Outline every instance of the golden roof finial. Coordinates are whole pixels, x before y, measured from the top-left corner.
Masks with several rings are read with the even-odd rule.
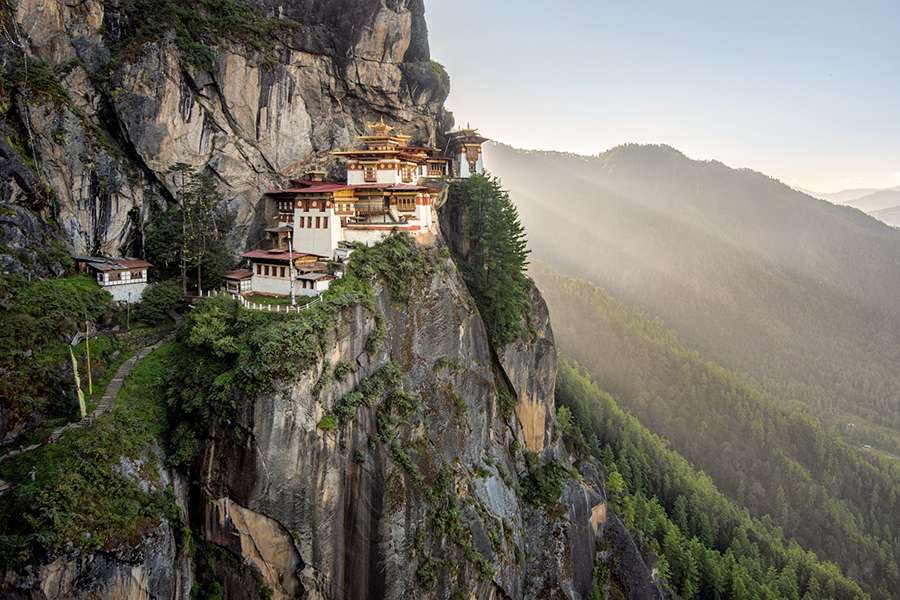
[[[395,128],[388,125],[384,122],[383,116],[381,116],[378,122],[367,124],[368,128],[372,130],[376,135],[386,135]]]

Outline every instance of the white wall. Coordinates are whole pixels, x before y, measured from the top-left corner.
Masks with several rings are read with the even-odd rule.
[[[421,227],[428,228],[432,226],[432,205],[417,205],[415,215]]]
[[[335,215],[334,209],[330,208],[324,211],[317,210],[309,211],[304,211],[295,208],[294,217],[293,250],[296,252],[312,254],[331,258],[341,237],[340,217]],[[315,224],[317,216],[320,220],[324,217],[328,217],[328,227],[315,228]],[[313,228],[306,227],[307,216],[312,218]],[[300,227],[300,218],[304,219],[304,227]]]
[[[254,292],[287,296],[290,296],[290,279],[287,277],[284,278],[259,275],[254,272],[252,279],[252,288]],[[298,293],[297,287],[295,284],[295,293]]]
[[[135,303],[139,302],[147,285],[146,280],[133,283],[120,283],[116,285],[104,285],[103,288],[111,294],[114,301],[121,302],[128,302]]]
[[[466,178],[474,174],[470,170],[468,161],[464,150],[456,157],[459,165],[459,177]],[[484,174],[484,170],[483,153],[480,153],[476,165],[476,169],[475,173],[480,174]]]
[[[369,182],[365,181],[365,173],[364,169],[356,170],[352,170],[348,169],[347,174],[347,183],[350,185],[356,185],[376,183],[387,184],[397,184],[402,183],[402,175],[398,173],[396,165],[392,165],[387,169],[376,169],[376,182]],[[413,169],[413,180],[416,176],[416,171]]]
[[[372,245],[380,241],[390,234],[390,230],[369,230],[349,229],[344,229],[344,240],[348,242],[359,242],[368,245]]]

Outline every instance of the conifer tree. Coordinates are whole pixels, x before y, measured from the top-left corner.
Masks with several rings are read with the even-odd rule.
[[[503,346],[513,341],[522,334],[532,284],[525,274],[528,263],[528,253],[526,237],[516,209],[507,192],[503,190],[499,179],[480,175],[475,175],[464,180],[455,182],[451,188],[451,194],[465,206],[466,222],[465,236],[471,245],[468,254],[462,258],[463,275],[478,304],[482,317],[495,344]]]

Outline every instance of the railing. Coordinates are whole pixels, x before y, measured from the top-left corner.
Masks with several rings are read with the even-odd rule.
[[[321,294],[309,302],[298,306],[258,303],[251,302],[241,295],[228,292],[224,290],[209,290],[198,295],[201,298],[207,298],[223,296],[228,296],[237,301],[246,309],[267,312],[271,312],[284,314],[294,312],[298,313],[322,302]]]
[[[122,279],[112,279],[104,281],[102,280],[98,280],[98,283],[102,286],[121,285],[130,284],[147,283],[147,277],[140,277],[142,278]]]

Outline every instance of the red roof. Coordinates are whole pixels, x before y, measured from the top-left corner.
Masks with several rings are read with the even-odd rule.
[[[224,277],[228,279],[236,279],[240,280],[245,279],[252,277],[252,271],[248,269],[238,269],[225,273]]]
[[[152,264],[142,259],[124,258],[90,257],[76,257],[76,261],[85,263],[92,268],[100,272],[111,271],[123,271],[133,269],[153,268]]]
[[[268,250],[256,249],[244,253],[240,256],[252,260],[266,260],[286,263],[299,258],[305,258],[314,257],[316,256],[304,253],[290,252],[278,249]]]
[[[294,187],[283,189],[273,189],[268,192],[269,194],[286,193],[307,193],[311,194],[322,193],[328,193],[352,188],[353,186],[347,184],[333,183],[328,183],[316,182],[309,185],[305,185],[301,187]],[[296,184],[297,182],[291,182]]]
[[[298,194],[312,194],[329,193],[351,189],[383,189],[387,191],[426,191],[428,188],[411,184],[392,184],[378,183],[358,184],[320,183],[305,187],[296,187],[281,189],[273,189],[266,193],[271,194],[287,193]]]

